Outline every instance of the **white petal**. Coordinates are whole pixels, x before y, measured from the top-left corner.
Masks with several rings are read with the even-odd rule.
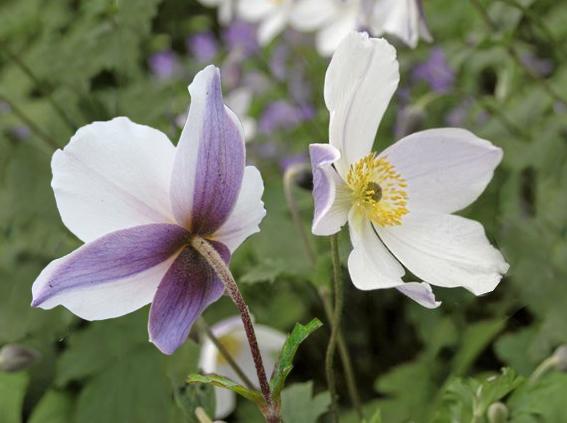
[[[398,84],[399,73],[395,50],[386,40],[369,38],[367,34],[353,32],[343,39],[332,58],[326,74],[324,95],[326,104],[331,114],[330,125],[330,143],[341,151],[342,157],[336,164],[337,169],[342,176],[346,175],[349,165],[368,154],[372,147],[377,129],[387,106]]]
[[[461,286],[478,295],[493,291],[509,267],[499,251],[491,246],[480,223],[459,216],[421,212],[411,213],[404,217],[402,225],[382,228],[376,228],[382,240],[393,254],[413,273],[426,282],[443,287],[457,287]]]
[[[502,158],[502,150],[489,142],[479,138],[470,132],[462,129],[444,128],[418,132],[402,139],[385,150],[381,155],[387,157],[401,175],[408,183],[408,207],[410,211],[427,210],[446,213],[451,213],[464,208],[477,199],[492,178],[494,170]]]
[[[239,0],[237,10],[240,17],[250,22],[256,22],[262,19],[272,12],[278,8],[278,5],[274,2],[270,0]]]
[[[230,390],[214,387],[216,404],[215,413],[215,419],[221,419],[226,417],[234,411],[236,407],[236,394]]]
[[[396,288],[397,290],[413,300],[422,306],[426,308],[433,309],[437,308],[441,305],[441,301],[437,301],[431,287],[428,283],[422,282],[408,282],[401,285]]]
[[[419,7],[416,0],[379,0],[376,4],[371,25],[373,32],[378,35],[384,33],[388,33],[394,35],[400,39],[406,44],[412,48],[416,47],[419,39],[420,23],[420,14]]]
[[[169,183],[174,159],[175,149],[165,134],[147,126],[136,124],[123,116],[106,122],[96,122],[80,128],[63,150],[56,151],[52,159],[53,178],[52,183],[58,207],[64,224],[82,241],[87,242],[113,231],[130,227],[152,223],[174,222],[169,197]]]
[[[233,0],[222,0],[219,6],[218,13],[219,22],[224,25],[229,24],[233,17],[235,5]]]
[[[175,254],[167,260],[147,270],[123,279],[103,284],[94,284],[88,287],[83,287],[76,289],[64,291],[42,303],[39,307],[43,309],[51,309],[61,304],[75,315],[90,321],[107,319],[121,316],[132,312],[152,302],[154,295],[161,280],[175,259],[179,254]],[[54,260],[41,272],[33,288],[40,285],[37,281],[48,280],[50,274],[74,254],[70,253],[64,257]]]
[[[263,181],[260,173],[256,167],[252,166],[247,166],[244,172],[243,180],[240,192],[234,208],[227,220],[214,234],[214,239],[218,240],[228,247],[232,253],[242,242],[252,234],[259,232],[259,225],[266,214],[263,201],[261,199],[264,188]]]
[[[319,53],[324,56],[329,56],[335,51],[343,39],[356,29],[358,14],[358,9],[351,7],[343,7],[338,12],[334,20],[330,22],[316,34],[316,46]]]
[[[350,254],[348,260],[348,267],[352,282],[358,289],[365,290],[369,290],[387,288],[392,288],[403,284],[402,277],[405,272],[403,268],[397,260],[387,250],[375,232],[372,225],[368,219],[361,216],[357,216],[353,209],[349,214],[349,231],[353,250]]]
[[[261,46],[267,46],[273,39],[283,31],[289,19],[289,7],[282,6],[266,17],[260,24],[258,28],[258,40]]]
[[[296,29],[300,31],[312,31],[320,28],[330,20],[336,17],[340,4],[337,0],[299,0],[292,10],[290,17],[290,24]]]

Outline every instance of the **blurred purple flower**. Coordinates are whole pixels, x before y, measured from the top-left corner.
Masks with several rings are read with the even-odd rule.
[[[209,31],[204,31],[195,34],[187,38],[186,42],[186,46],[189,53],[192,54],[199,63],[207,63],[212,61],[218,53],[218,43],[213,33]]]
[[[440,93],[445,93],[451,89],[454,83],[455,76],[447,61],[446,55],[441,48],[433,48],[428,59],[424,62],[415,67],[412,76],[415,81],[423,81],[429,84],[430,88],[434,91]]]
[[[246,57],[253,55],[259,51],[259,45],[257,40],[256,27],[252,24],[241,21],[233,21],[225,30],[223,34],[223,38],[227,46],[230,51],[238,50]]]
[[[275,49],[273,53],[270,58],[269,64],[271,72],[277,80],[285,80],[287,72],[287,63],[289,56],[289,47],[285,44],[279,44]]]
[[[259,133],[267,134],[280,129],[293,129],[301,122],[313,117],[314,112],[312,107],[308,106],[295,106],[283,100],[279,100],[274,102],[267,107],[260,118],[259,125]]]
[[[527,67],[534,73],[539,76],[548,76],[553,70],[553,63],[548,59],[538,57],[534,54],[530,52],[522,54],[521,59],[522,63]]]
[[[300,153],[296,154],[289,154],[284,156],[279,162],[280,168],[284,173],[287,169],[289,167],[296,164],[305,164],[310,162],[305,154],[306,153]]]
[[[176,73],[179,67],[178,58],[172,50],[165,50],[152,54],[147,61],[151,71],[157,78],[162,80],[170,78]]]
[[[26,126],[17,126],[10,129],[10,132],[15,139],[22,141],[30,137],[31,133],[31,130]]]
[[[445,120],[448,125],[452,127],[459,127],[464,126],[465,121],[467,117],[471,107],[471,99],[467,99],[462,102],[453,108],[446,116]]]

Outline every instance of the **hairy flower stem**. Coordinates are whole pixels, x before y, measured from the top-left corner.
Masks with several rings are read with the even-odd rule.
[[[336,388],[334,369],[334,358],[338,335],[341,321],[343,305],[343,289],[338,246],[338,235],[335,234],[330,237],[331,250],[333,269],[333,278],[334,294],[335,300],[331,334],[326,354],[326,359],[325,364],[327,381],[331,398],[331,404],[330,413],[332,422],[338,422],[338,412]]]
[[[305,164],[296,164],[289,167],[284,174],[284,192],[288,208],[292,216],[293,222],[301,236],[306,254],[311,264],[314,268],[316,264],[316,254],[309,240],[308,234],[303,223],[297,202],[293,194],[293,191],[297,176],[302,172],[310,169],[309,165]],[[362,405],[359,394],[349,352],[341,329],[339,327],[337,338],[337,345],[344,373],[351,402],[356,411],[358,418],[362,420],[364,416],[362,409]],[[318,287],[317,293],[323,305],[327,321],[331,322],[333,319],[333,308],[327,287]]]
[[[222,258],[209,242],[198,236],[194,236],[191,241],[191,246],[202,255],[215,272],[224,285],[229,295],[239,310],[252,355],[262,394],[266,402],[267,410],[265,410],[267,422],[272,423],[280,422],[279,411],[273,401],[261,354],[258,345],[250,314],[247,305],[242,296],[235,280]]]
[[[250,389],[256,389],[254,385],[228,351],[225,347],[214,334],[209,326],[203,318],[200,318],[199,324],[202,330],[215,346],[219,352],[229,365],[235,372],[246,386]]]

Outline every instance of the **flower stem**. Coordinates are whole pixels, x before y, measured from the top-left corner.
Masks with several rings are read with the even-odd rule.
[[[241,294],[237,284],[230,271],[217,251],[213,248],[211,244],[199,236],[194,236],[191,241],[191,246],[202,255],[215,272],[224,285],[229,295],[239,310],[249,344],[260,386],[262,394],[266,402],[267,407],[266,414],[266,420],[270,423],[276,423],[280,421],[279,412],[273,401],[261,354],[259,348],[248,307]]]
[[[298,205],[293,193],[294,184],[297,176],[303,171],[311,169],[308,164],[296,164],[289,167],[284,174],[284,192],[288,208],[292,216],[292,220],[298,231],[302,239],[305,251],[311,265],[315,268],[316,262],[316,254],[309,240],[309,237],[302,220]],[[343,368],[344,373],[351,402],[356,411],[358,417],[361,421],[364,416],[362,409],[362,405],[359,394],[349,352],[341,329],[339,327],[337,337],[337,345]],[[321,301],[328,321],[333,321],[333,308],[329,295],[329,290],[325,287],[319,287],[316,290]]]
[[[508,54],[517,65],[532,79],[541,85],[541,86],[551,98],[565,106],[567,106],[567,100],[557,93],[548,81],[540,77],[527,66],[524,64],[513,45],[508,45],[504,47]],[[471,0],[471,2],[477,10],[490,31],[495,31],[498,29],[496,24],[492,19],[480,1],[481,0]]]
[[[235,372],[245,385],[250,389],[256,389],[254,385],[238,364],[231,355],[225,347],[214,334],[209,326],[203,318],[201,318],[199,323],[203,331],[215,346],[219,352],[230,366]]]
[[[325,364],[327,381],[331,398],[331,406],[330,413],[332,422],[338,422],[338,412],[336,386],[334,371],[334,358],[335,352],[342,314],[343,304],[343,289],[338,248],[338,236],[335,234],[330,237],[332,261],[333,265],[333,276],[334,294],[335,300],[333,317],[332,322],[331,335],[326,354],[326,360]]]
[[[283,182],[284,192],[287,204],[291,214],[293,222],[298,230],[300,234],[307,256],[312,266],[316,265],[316,256],[304,226],[296,200],[293,194],[293,190],[296,178],[302,171],[310,170],[310,167],[306,164],[295,164],[290,166],[289,166],[284,175]]]
[[[528,378],[529,383],[534,383],[539,380],[542,376],[555,367],[557,363],[557,358],[554,354],[540,363],[538,366]]]

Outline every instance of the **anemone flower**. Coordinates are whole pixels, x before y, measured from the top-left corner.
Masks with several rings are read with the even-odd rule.
[[[290,17],[290,22],[293,27],[300,31],[316,31],[315,40],[316,47],[319,53],[323,56],[330,56],[335,50],[344,37],[357,28],[360,24],[362,0],[300,0],[294,8]]]
[[[211,327],[211,331],[249,379],[257,385],[259,384],[242,322],[239,317],[232,317],[219,322]],[[219,374],[243,384],[239,377],[209,338],[204,338],[199,359],[199,366],[203,372]],[[284,334],[267,326],[255,324],[254,328],[260,345],[260,350],[267,373],[272,373],[276,359],[286,339]],[[232,413],[236,405],[235,393],[225,389],[215,388],[216,403],[215,418],[223,418]]]
[[[236,5],[235,2],[237,0],[198,0],[202,5],[209,7],[214,7],[218,8],[218,16],[219,22],[223,24],[227,24],[233,19]]]
[[[163,353],[171,354],[185,341],[192,325],[206,307],[220,298],[224,291],[223,285],[205,259],[190,244],[195,235],[208,241],[227,263],[234,251],[250,234],[257,232],[265,212],[261,199],[263,184],[258,170],[251,166],[245,167],[245,152],[243,130],[238,118],[223,103],[219,69],[210,65],[196,75],[189,88],[191,103],[187,121],[176,148],[161,131],[119,117],[107,122],[95,122],[79,129],[64,149],[56,151],[52,160],[53,181],[52,185],[63,222],[85,244],[69,254],[50,263],[39,275],[32,288],[33,298],[32,306],[48,309],[61,305],[85,320],[100,320],[124,315],[151,303],[148,326],[150,339]]]
[[[313,170],[315,210],[312,231],[317,235],[336,234],[347,221],[353,248],[348,260],[349,273],[355,286],[363,290],[395,288],[424,306],[435,309],[440,303],[435,300],[430,284],[445,287],[463,287],[477,295],[487,293],[495,288],[508,268],[500,252],[489,244],[481,224],[452,214],[473,202],[485,189],[502,157],[501,149],[463,129],[449,128],[427,130],[409,135],[378,154],[371,151],[378,125],[399,82],[399,72],[395,49],[385,39],[373,39],[362,33],[352,33],[341,42],[326,72],[324,95],[326,105],[330,112],[330,144],[311,144],[310,151]],[[403,265],[424,282],[403,282],[405,271]]]
[[[432,37],[427,26],[423,9],[422,0],[376,0],[369,22],[370,29],[374,35],[380,35],[386,33],[394,35],[407,45],[412,48],[416,47],[420,38],[428,42],[432,41]]]
[[[284,30],[288,22],[290,14],[294,4],[294,0],[239,0],[237,10],[239,16],[246,21],[255,23],[259,21],[259,25],[257,34],[259,43],[263,46],[268,44],[280,33]]]

